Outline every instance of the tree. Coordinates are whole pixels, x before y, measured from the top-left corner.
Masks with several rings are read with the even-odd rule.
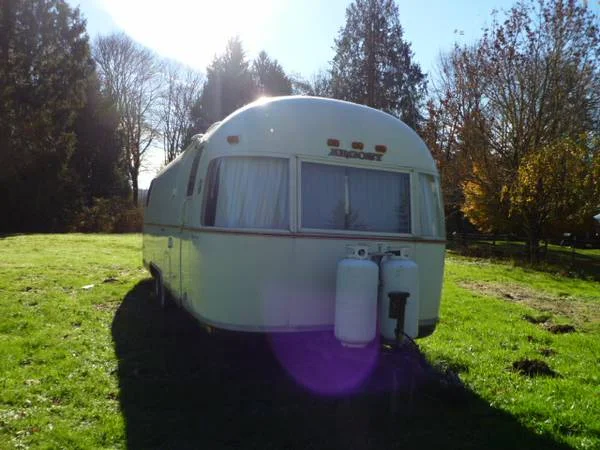
[[[297,95],[304,95],[322,97],[332,97],[331,74],[328,70],[320,70],[315,73],[312,76],[308,81],[299,75],[291,76],[292,84],[292,92]]]
[[[203,132],[213,123],[221,120],[237,109],[252,101],[256,95],[257,89],[240,41],[237,37],[229,40],[224,54],[216,57],[207,69],[207,78],[204,84],[201,99],[193,108],[192,115],[196,132]]]
[[[73,213],[73,208],[77,201],[72,174],[69,170],[69,162],[76,145],[76,137],[73,132],[73,125],[78,111],[84,104],[87,81],[93,69],[84,22],[77,9],[73,10],[62,0],[4,0],[0,9],[0,190],[4,208],[0,229],[7,231],[63,230]]]
[[[158,125],[159,115],[157,110],[161,87],[160,80],[161,66],[157,58],[151,51],[135,42],[128,36],[122,33],[105,36],[99,36],[94,43],[93,53],[103,87],[116,106],[119,117],[119,130],[121,134],[124,158],[130,183],[132,187],[133,201],[137,206],[138,198],[138,177],[142,163],[152,143],[159,135]]]
[[[582,135],[597,134],[600,127],[599,117],[600,99],[600,36],[596,19],[585,6],[579,6],[574,0],[516,4],[503,24],[496,24],[483,37],[478,47],[477,68],[482,77],[482,94],[486,103],[484,111],[488,122],[485,150],[474,162],[493,157],[495,170],[503,185],[492,194],[497,203],[509,204],[509,217],[513,223],[524,224],[528,236],[530,259],[537,260],[539,241],[548,230],[543,222],[550,221],[552,214],[546,210],[560,211],[562,207],[548,204],[559,200],[555,197],[537,197],[541,200],[535,209],[531,203],[524,209],[523,186],[534,187],[525,183],[526,167],[536,167],[540,171],[544,162],[550,165],[544,172],[548,185],[556,185],[561,172],[553,170],[552,160],[543,155],[548,152],[559,152],[558,159],[566,158],[573,147],[564,142],[578,142]],[[574,191],[563,190],[561,195],[578,199],[580,208],[587,199],[579,197],[580,191],[572,184],[563,184],[564,188],[574,188]],[[473,198],[466,193],[467,208]]]
[[[291,95],[292,91],[292,83],[290,79],[285,73],[280,64],[275,60],[270,59],[265,51],[261,51],[257,57],[253,62],[252,67],[252,72],[254,76],[258,91],[258,95],[267,96],[280,96]]]
[[[436,138],[452,135],[451,160],[460,162],[464,175],[462,212],[482,230],[504,232],[525,231],[528,236],[531,259],[536,260],[541,236],[549,231],[548,226],[527,225],[527,214],[547,215],[542,211],[552,197],[541,198],[538,211],[533,211],[531,203],[526,209],[512,203],[523,204],[525,184],[522,165],[541,167],[542,162],[550,165],[543,173],[547,179],[558,176],[557,171],[549,170],[552,161],[542,155],[547,152],[566,152],[572,147],[564,142],[580,142],[583,135],[592,143],[600,128],[600,38],[596,16],[583,5],[571,0],[532,0],[516,4],[501,24],[496,20],[473,47],[456,47],[443,64],[441,80],[433,103],[446,117]],[[572,192],[565,190],[562,195],[579,197],[577,189]],[[564,184],[565,189],[575,187],[571,184]],[[582,199],[579,208],[588,200]]]
[[[90,206],[95,198],[112,198],[116,197],[125,198],[130,194],[130,189],[122,152],[121,137],[119,130],[119,117],[114,104],[108,96],[101,92],[99,81],[95,73],[90,76],[86,90],[86,101],[83,107],[78,113],[73,129],[77,137],[77,142],[75,150],[69,164],[77,185],[83,205]]]
[[[164,72],[166,80],[161,97],[161,126],[166,164],[173,160],[187,145],[193,135],[192,109],[199,100],[202,87],[202,76],[191,69],[186,69],[175,63],[167,63]]]
[[[531,151],[523,158],[519,167],[514,185],[510,191],[511,215],[522,219],[529,236],[550,236],[561,232],[570,231],[579,226],[592,216],[596,209],[600,182],[594,175],[599,173],[599,157],[600,147],[592,148],[584,137],[577,140],[567,138],[553,142],[549,147],[543,147]],[[533,262],[538,253],[530,252]],[[537,242],[530,242],[532,247]]]
[[[346,10],[346,23],[335,40],[335,55],[332,62],[332,94],[336,98],[363,104],[383,110],[400,118],[413,128],[417,127],[421,119],[419,110],[426,88],[425,76],[417,63],[412,61],[413,53],[409,44],[403,38],[403,32],[399,19],[398,9],[393,0],[355,0]]]
[[[465,63],[477,58],[476,48],[457,48],[451,53],[440,58],[438,74],[433,84],[432,96],[427,105],[427,119],[422,129],[422,136],[430,149],[440,171],[448,228],[464,232],[465,192],[472,192],[472,199],[477,199],[476,203],[469,206],[470,220],[482,230],[490,232],[496,231],[494,225],[498,223],[487,219],[493,217],[497,219],[502,216],[502,210],[508,214],[508,209],[485,194],[489,192],[497,192],[502,188],[498,184],[499,179],[493,155],[489,155],[484,151],[487,147],[486,135],[487,125],[486,118],[482,111],[483,107],[479,72],[471,68],[477,65]]]

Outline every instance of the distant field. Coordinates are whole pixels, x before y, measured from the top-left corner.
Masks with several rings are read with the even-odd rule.
[[[141,266],[141,235],[72,235],[0,236],[0,449],[23,448],[324,448],[488,448],[600,449],[600,283],[476,259],[452,256],[447,259],[441,323],[433,336],[417,341],[426,358],[440,373],[457,373],[466,387],[465,391],[439,387],[404,391],[399,398],[400,412],[392,417],[388,392],[372,388],[373,381],[350,398],[321,397],[298,386],[278,364],[265,339],[246,336],[210,335],[179,309],[162,313],[151,296],[147,273]],[[519,374],[512,364],[525,359],[547,363],[545,377]],[[372,377],[388,376],[378,368]],[[561,335],[551,331],[572,331]]]

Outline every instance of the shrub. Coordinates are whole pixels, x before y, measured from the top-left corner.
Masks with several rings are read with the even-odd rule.
[[[83,208],[81,212],[77,215],[70,231],[85,232],[118,233],[133,232],[138,232],[142,230],[143,218],[143,208],[139,207],[133,207],[129,200],[115,197],[116,198],[94,198],[91,205]]]

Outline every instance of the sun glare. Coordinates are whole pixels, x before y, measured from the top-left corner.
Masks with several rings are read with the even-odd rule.
[[[236,0],[214,0],[206,1],[170,0],[166,2],[162,0],[99,0],[103,7],[111,16],[117,25],[139,42],[151,48],[160,54],[180,61],[195,68],[203,70],[212,60],[214,55],[222,52],[228,39],[236,35],[240,37],[249,56],[254,56],[261,48],[267,37],[265,31],[274,12],[275,2],[271,0],[253,0],[252,2]]]

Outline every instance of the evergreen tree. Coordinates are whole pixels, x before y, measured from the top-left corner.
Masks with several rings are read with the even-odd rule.
[[[72,10],[64,0],[2,0],[0,12],[0,196],[3,200],[3,213],[0,220],[0,230],[9,231],[57,230],[65,226],[72,214],[77,198],[73,175],[69,170],[69,161],[76,147],[76,138],[72,128],[78,111],[84,105],[86,83],[93,69],[85,27],[77,9]]]
[[[256,96],[257,88],[244,53],[240,39],[236,37],[229,40],[224,54],[215,58],[207,70],[207,77],[200,100],[192,110],[195,132],[205,131],[211,124],[224,118],[237,109],[252,101]]]
[[[291,95],[292,91],[292,83],[290,79],[285,73],[281,65],[275,60],[270,59],[265,51],[261,51],[253,63],[252,69],[258,89],[259,95],[272,96],[280,96]]]
[[[403,38],[403,32],[399,19],[398,9],[393,0],[356,0],[346,9],[346,24],[340,31],[335,42],[335,54],[332,64],[332,74],[331,87],[333,97],[370,106],[397,116],[413,127],[417,127],[421,118],[419,110],[426,89],[426,81],[419,65],[412,60],[413,54],[409,44]]]

